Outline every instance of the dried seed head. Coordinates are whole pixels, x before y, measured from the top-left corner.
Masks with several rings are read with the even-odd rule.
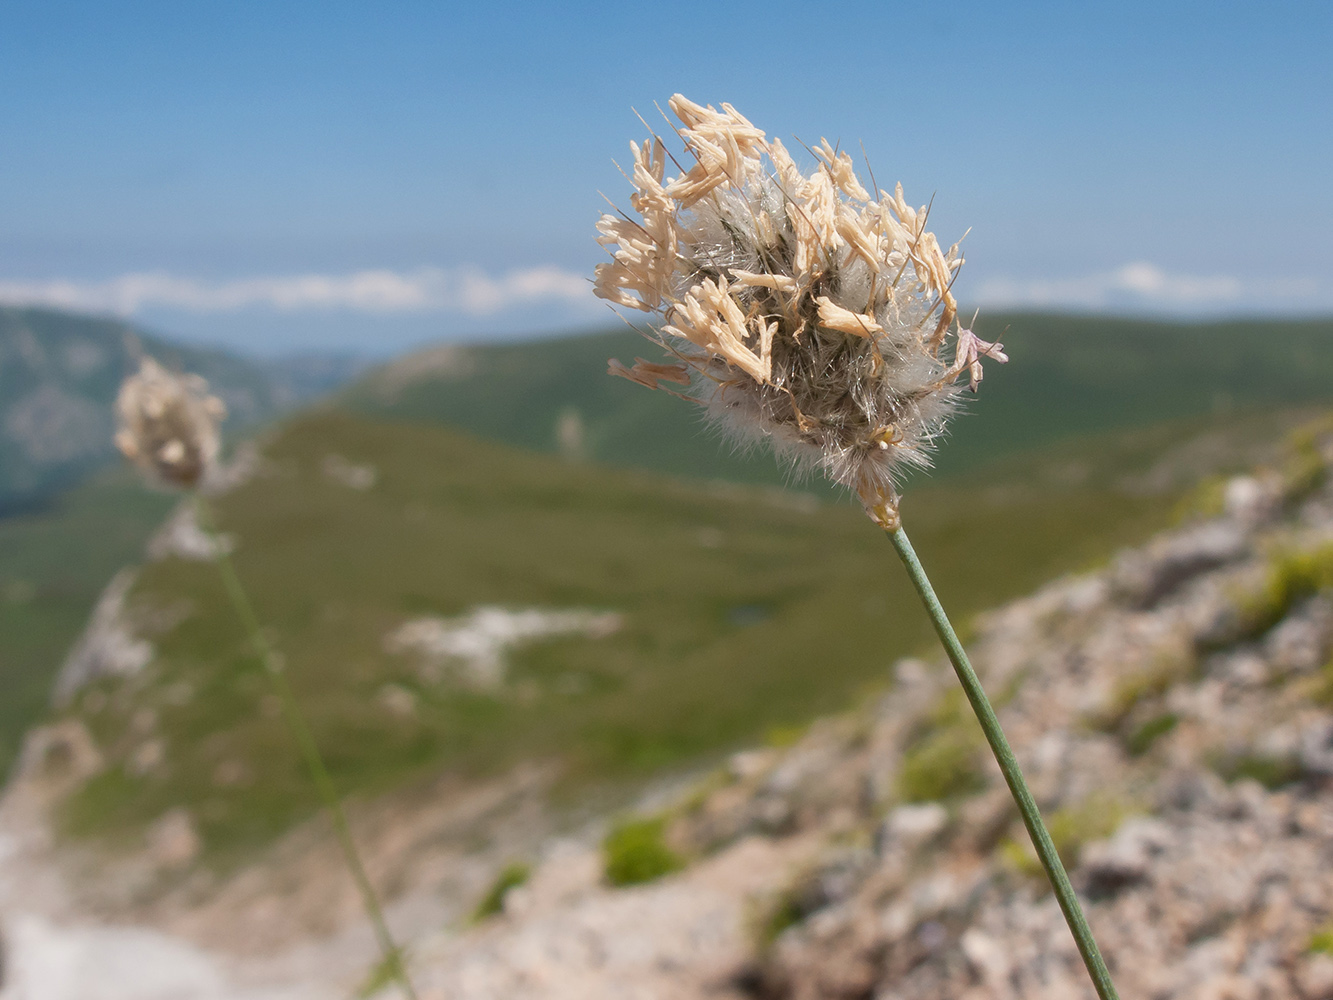
[[[139,371],[123,382],[116,401],[118,427],[115,442],[120,451],[144,472],[150,480],[163,485],[187,489],[197,486],[214,468],[220,447],[218,426],[226,413],[224,403],[207,393],[207,382],[195,374],[174,375],[150,358],[143,358]]]
[[[610,362],[610,372],[654,389],[664,380],[690,386],[686,393],[739,440],[764,440],[799,466],[817,469],[856,492],[873,518],[890,529],[897,524],[896,478],[904,466],[924,466],[956,405],[963,373],[974,391],[982,376],[981,357],[1007,361],[999,343],[986,343],[958,323],[950,286],[962,262],[957,243],[946,252],[925,228],[927,211],[907,205],[900,186],[875,197],[863,187],[849,156],[824,142],[813,153],[821,163],[810,175],[803,174],[780,141],[770,139],[729,105],[701,107],[676,94],[668,104],[682,124],[677,131],[694,163],[674,178],[666,178],[667,149],[659,137],[629,145],[633,156],[631,213],[603,214],[596,228],[612,259],[596,268],[595,294],[616,305],[659,315],[662,321],[652,338],[675,358],[672,364]]]

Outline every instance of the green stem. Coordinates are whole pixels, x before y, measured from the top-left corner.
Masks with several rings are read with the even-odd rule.
[[[919,595],[979,722],[1016,803],[1100,1000],[1118,1000],[1118,995],[1062,862],[1024,778],[1018,762],[979,680],[903,529],[899,527],[888,534]]]
[[[417,1000],[417,995],[406,972],[402,951],[393,940],[377,896],[357,851],[338,793],[276,653],[263,634],[258,619],[218,533],[210,508],[202,496],[195,494],[194,499],[198,523],[211,541],[224,586],[253,648],[280,702],[285,720],[296,742],[330,818],[348,867],[358,888],[385,963],[408,1000]]]

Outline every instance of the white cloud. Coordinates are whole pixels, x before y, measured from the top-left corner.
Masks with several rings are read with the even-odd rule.
[[[263,307],[281,311],[342,310],[371,313],[454,311],[476,316],[492,314],[516,307],[550,304],[593,305],[592,287],[585,276],[549,265],[491,276],[476,268],[449,269],[425,267],[411,271],[367,270],[344,275],[312,274],[253,278],[214,282],[156,272],[127,274],[96,283],[67,280],[24,281],[0,279],[0,303],[15,305],[41,305],[78,310],[132,315],[153,307],[204,313]]]
[[[0,304],[44,306],[131,316],[155,308],[207,315],[257,307],[283,313],[331,311],[366,314],[421,314],[448,312],[474,317],[501,314],[511,309],[560,306],[592,311],[600,308],[586,276],[551,264],[493,275],[475,267],[454,268],[424,267],[408,271],[366,270],[345,274],[304,274],[211,281],[159,272],[130,273],[102,281],[0,279]],[[1001,276],[982,280],[966,298],[988,307],[1012,307],[1108,309],[1142,307],[1185,313],[1238,309],[1284,312],[1333,308],[1333,286],[1310,279],[1264,279],[1251,276],[1173,274],[1142,260],[1103,272],[1074,277],[1025,279]]]
[[[1046,279],[991,278],[982,282],[972,296],[977,302],[994,307],[1015,307],[1020,306],[1102,308],[1138,305],[1185,311],[1256,307],[1276,311],[1286,309],[1327,305],[1328,288],[1321,299],[1319,284],[1312,279],[1263,279],[1225,275],[1198,276],[1171,274],[1148,262],[1132,262],[1110,271],[1070,278]]]

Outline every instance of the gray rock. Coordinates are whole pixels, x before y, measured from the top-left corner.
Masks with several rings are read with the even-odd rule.
[[[1308,773],[1325,777],[1333,776],[1333,719],[1326,718],[1308,725],[1301,734],[1300,761],[1302,768]]]
[[[1149,818],[1134,818],[1124,823],[1111,838],[1086,845],[1082,852],[1079,872],[1086,892],[1094,898],[1106,897],[1148,878],[1154,858],[1163,853],[1172,842],[1173,836],[1170,826],[1161,820]]]
[[[1227,521],[1213,521],[1185,531],[1158,536],[1145,548],[1124,552],[1117,558],[1110,575],[1112,594],[1131,608],[1149,609],[1192,578],[1240,558],[1247,553],[1248,540],[1240,525]]]
[[[1270,664],[1255,648],[1245,647],[1209,657],[1205,664],[1206,672],[1240,688],[1251,688],[1265,685],[1270,678]]]
[[[882,856],[895,851],[912,852],[944,831],[949,822],[949,814],[945,807],[936,801],[927,803],[903,805],[891,810],[881,825],[876,840],[876,851]]]
[[[67,657],[57,678],[54,699],[57,705],[67,704],[76,692],[91,681],[103,676],[130,676],[139,672],[152,660],[154,653],[153,645],[136,634],[127,614],[126,600],[136,578],[135,570],[126,569],[119,572],[107,586],[100,597],[85,631]]]
[[[1318,595],[1302,603],[1269,633],[1263,643],[1263,651],[1275,671],[1281,674],[1313,672],[1324,663],[1328,651],[1330,635],[1333,630],[1333,605],[1326,596]]]
[[[1281,484],[1275,477],[1263,479],[1253,476],[1244,475],[1234,477],[1227,482],[1224,493],[1224,509],[1227,516],[1242,525],[1256,526],[1270,520],[1280,510],[1282,497]]]
[[[846,899],[858,889],[873,866],[876,858],[868,849],[848,848],[833,853],[803,885],[797,894],[797,905],[802,913],[810,913]]]
[[[235,547],[234,538],[228,535],[219,535],[215,546],[214,538],[204,531],[198,522],[194,504],[188,500],[180,503],[147,544],[146,551],[149,558],[158,561],[173,557],[193,561],[213,561],[216,557],[216,545],[220,545],[224,552],[231,553]]]
[[[1306,1000],[1333,1000],[1333,956],[1317,953],[1303,957],[1297,968],[1295,978],[1302,997]]]

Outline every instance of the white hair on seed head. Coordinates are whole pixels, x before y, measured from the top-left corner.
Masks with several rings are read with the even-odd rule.
[[[981,356],[1006,361],[1001,344],[984,342],[956,322],[956,303],[949,289],[962,260],[956,243],[946,253],[926,227],[927,210],[907,206],[901,188],[874,197],[862,186],[849,156],[823,141],[813,153],[821,162],[813,174],[803,174],[780,141],[771,140],[727,103],[718,111],[675,95],[668,104],[682,124],[676,131],[695,163],[672,179],[665,176],[668,153],[660,137],[632,144],[632,214],[603,214],[596,228],[612,259],[596,268],[595,293],[615,305],[660,315],[662,323],[654,339],[676,359],[670,364],[611,362],[610,372],[655,389],[662,380],[690,386],[686,394],[738,439],[768,441],[780,455],[854,490],[877,523],[897,526],[896,477],[904,466],[926,466],[961,391],[957,380],[966,371],[973,391],[982,377]]]

